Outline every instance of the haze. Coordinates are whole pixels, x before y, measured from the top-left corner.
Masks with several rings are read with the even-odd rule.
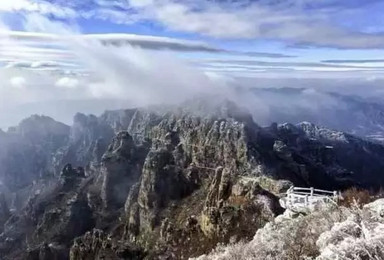
[[[195,95],[218,95],[231,99],[248,108],[260,124],[266,124],[277,119],[271,108],[274,104],[282,104],[293,113],[303,107],[320,114],[325,108],[344,106],[328,96],[325,92],[336,92],[348,95],[355,95],[380,103],[383,96],[383,80],[384,58],[381,49],[384,45],[384,24],[379,22],[384,4],[380,1],[251,1],[176,1],[170,0],[132,1],[89,1],[85,4],[75,1],[52,1],[19,0],[15,1],[3,1],[0,5],[0,127],[5,128],[16,124],[22,119],[32,114],[44,114],[69,124],[76,112],[100,114],[107,109],[118,109],[151,104],[176,103]],[[293,100],[280,95],[271,94],[262,98],[243,92],[239,93],[237,88],[281,88],[285,87],[309,89]]]

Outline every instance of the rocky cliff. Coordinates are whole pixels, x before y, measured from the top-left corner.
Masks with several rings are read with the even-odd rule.
[[[251,238],[258,229],[282,212],[277,197],[292,184],[331,189],[342,188],[354,185],[374,187],[384,183],[384,177],[380,172],[383,166],[384,147],[343,133],[326,129],[307,123],[297,125],[285,124],[262,128],[255,123],[250,115],[230,102],[216,104],[212,102],[190,102],[181,107],[157,107],[106,112],[101,117],[76,115],[72,128],[63,127],[65,132],[58,141],[52,139],[46,140],[46,134],[41,137],[49,143],[42,157],[51,158],[43,164],[52,177],[49,183],[43,182],[47,178],[33,172],[22,172],[29,189],[29,198],[27,203],[11,214],[4,224],[4,231],[0,236],[0,252],[2,259],[182,259],[207,253],[220,242],[227,243]],[[7,180],[13,173],[3,169],[0,176],[3,183],[13,183],[18,179]],[[11,136],[12,132],[0,133],[0,141],[3,136]],[[13,155],[12,159],[22,161],[20,157]],[[7,160],[7,165],[18,164]],[[6,148],[1,154],[10,154]]]

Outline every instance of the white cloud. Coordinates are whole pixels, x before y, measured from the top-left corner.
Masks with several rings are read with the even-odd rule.
[[[90,42],[86,42],[81,48],[77,49],[77,53],[98,79],[98,81],[89,85],[90,90],[93,95],[97,97],[117,98],[122,97],[129,98],[134,100],[141,104],[166,103],[170,103],[179,102],[188,97],[197,93],[213,91],[216,86],[205,74],[169,54],[145,50],[129,46],[119,49]]]
[[[132,45],[150,49],[165,49],[185,51],[195,51],[218,52],[226,52],[226,50],[214,47],[202,42],[183,40],[172,38],[146,35],[124,34],[94,34],[72,35],[62,35],[46,33],[34,32],[10,31],[0,32],[0,39],[8,39],[28,41],[35,41],[43,43],[47,41],[50,42],[64,42],[70,40],[93,40],[98,41],[106,45],[122,46],[127,45]],[[32,51],[36,52],[41,50],[29,48],[25,51]],[[64,50],[57,50],[57,53],[67,54]],[[55,50],[48,50],[48,52],[55,52]],[[13,47],[7,46],[8,49]]]
[[[15,0],[11,1],[1,1],[0,4],[0,10],[3,11],[18,11],[23,10],[34,11],[38,10],[38,6],[37,5],[30,2],[31,1],[23,0]]]
[[[38,60],[20,60],[10,61],[6,59],[4,59],[4,63],[6,63],[6,64],[4,68],[10,69],[8,68],[18,68],[31,69],[38,70],[59,69],[72,68],[74,69],[79,67],[76,64],[70,63],[52,61]]]
[[[75,11],[70,8],[64,7],[50,3],[47,1],[42,1],[20,0],[2,0],[0,3],[0,11],[12,12],[25,11],[30,12],[34,12],[46,15],[50,14],[62,18],[73,18],[77,16]]]
[[[148,6],[153,5],[155,1],[153,0],[131,0],[129,1],[131,6],[136,7],[144,7]]]
[[[40,42],[49,39],[62,42],[72,54],[80,60],[88,75],[76,74],[69,70],[67,75],[54,73],[45,69],[63,65],[57,61],[44,59],[38,60],[31,59],[35,55],[39,55],[35,49],[29,49],[30,59],[19,57],[15,60],[6,60],[8,66],[0,68],[0,76],[7,84],[0,85],[0,110],[15,111],[12,119],[0,113],[0,123],[4,125],[27,116],[32,113],[41,113],[40,109],[44,108],[45,114],[51,115],[56,110],[55,103],[60,102],[71,102],[75,100],[88,100],[94,103],[104,100],[133,100],[138,105],[179,102],[198,93],[207,93],[216,90],[217,83],[213,82],[202,72],[180,59],[176,58],[168,52],[162,53],[132,46],[128,43],[123,44],[120,48],[116,48],[114,44],[105,44],[104,40],[112,39],[113,41],[128,40],[138,40],[156,45],[159,40],[166,46],[176,44],[192,49],[206,47],[204,43],[189,42],[157,37],[144,37],[128,35],[98,36],[93,35],[85,36],[77,35],[64,37],[52,34],[9,32],[4,34],[7,43],[1,47],[8,48],[14,44],[15,48],[27,48],[20,39],[30,41],[35,39]],[[76,108],[81,112],[84,108],[81,102],[75,103],[69,112],[63,112],[57,119],[67,118]],[[14,86],[24,86],[23,91],[12,88]],[[54,28],[54,23],[47,28]],[[28,109],[18,109],[23,107],[28,107]],[[49,108],[43,104],[48,104]],[[112,106],[102,108],[107,109]]]
[[[24,77],[18,76],[16,77],[12,77],[9,81],[12,87],[17,88],[24,88],[26,84],[26,81]]]
[[[58,79],[55,84],[56,87],[63,88],[73,89],[78,87],[79,83],[79,80],[75,78],[63,77],[59,79]]]
[[[203,0],[195,1],[155,0],[148,1],[130,0],[128,4],[136,9],[142,15],[142,19],[155,20],[169,29],[197,33],[216,37],[233,38],[244,38],[249,39],[256,38],[282,40],[289,44],[304,44],[348,48],[379,48],[384,46],[384,36],[380,34],[369,34],[344,28],[336,23],[331,23],[331,19],[335,14],[332,8],[324,8],[315,13],[307,7],[310,3],[299,1],[290,1],[282,4],[268,5],[269,1],[235,1],[230,4],[226,2],[207,1]],[[338,15],[343,11],[339,10]]]
[[[34,14],[26,16],[28,29],[41,32],[15,32],[4,30],[0,33],[0,62],[6,66],[0,69],[0,77],[5,84],[0,85],[0,111],[32,104],[50,104],[43,109],[48,114],[54,110],[56,102],[62,101],[87,100],[98,102],[105,99],[114,100],[132,100],[138,105],[161,103],[175,103],[199,93],[219,95],[226,92],[228,85],[242,86],[245,81],[235,78],[237,71],[250,73],[253,78],[251,86],[260,85],[270,86],[276,83],[272,80],[283,76],[300,79],[327,78],[332,78],[330,72],[310,70],[320,64],[301,64],[309,70],[297,71],[298,64],[260,62],[252,67],[238,62],[239,67],[233,68],[223,62],[216,68],[210,68],[209,72],[195,68],[189,63],[175,57],[169,52],[158,52],[153,50],[164,49],[187,51],[202,51],[229,54],[224,50],[199,42],[160,37],[126,34],[84,35],[78,34],[77,28],[67,27]],[[259,38],[258,30],[247,24],[256,22],[250,18],[253,9],[236,10],[229,14],[223,9],[210,4],[202,7],[202,12],[196,12],[184,3],[185,7],[178,2],[168,6],[167,14],[175,14],[175,20],[169,22],[173,26],[178,26],[175,21],[180,21],[180,26],[190,22],[190,30],[210,34],[230,33],[234,35],[241,34],[248,30],[255,30],[255,35]],[[253,96],[237,97],[236,102],[247,104],[254,110],[258,112],[261,119],[268,120],[269,103]],[[351,77],[351,72],[338,72],[336,78],[340,80],[336,85],[345,83],[343,79]],[[18,114],[19,119],[42,110],[21,109]],[[264,17],[266,22],[283,21],[282,17],[268,19],[268,12],[259,12],[259,19]],[[152,5],[156,5],[157,1],[139,2],[140,7],[152,12]],[[320,84],[318,80],[300,81],[302,85]],[[289,82],[283,79],[280,86],[294,85],[298,82]],[[71,108],[82,112],[81,101]],[[353,77],[362,77],[361,71],[352,73]],[[0,112],[0,122],[6,120]],[[172,2],[163,0],[164,5]],[[168,23],[169,18],[161,18]],[[71,112],[65,112],[64,118]],[[16,88],[23,87],[23,92]],[[235,19],[230,26],[231,18]],[[289,22],[289,14],[285,18]],[[30,42],[36,42],[32,47]],[[51,44],[47,49],[45,44]],[[340,67],[333,65],[332,69]],[[308,107],[313,104],[305,103]],[[216,28],[209,28],[209,24]],[[64,33],[58,35],[56,31]],[[285,102],[283,98],[279,102]]]
[[[337,22],[335,18],[339,17],[343,14],[350,18],[352,13],[356,13],[356,9],[352,11],[348,7],[356,7],[356,1],[301,1],[296,0],[278,1],[251,1],[247,0],[231,1],[187,0],[183,1],[173,0],[124,0],[118,1],[90,0],[85,3],[78,1],[17,0],[11,1],[5,0],[0,2],[0,10],[11,12],[24,11],[31,14],[51,15],[61,18],[77,18],[110,20],[115,23],[130,24],[141,21],[154,21],[171,30],[196,33],[215,37],[253,39],[265,39],[280,40],[289,45],[306,45],[327,46],[339,48],[382,48],[384,44],[384,36],[380,33],[366,33],[362,31],[354,31]],[[346,2],[355,2],[350,5]],[[383,4],[377,7],[382,8]]]
[[[7,31],[0,33],[0,39],[6,39],[0,43],[0,61],[5,61],[6,67],[20,67],[34,69],[73,71],[83,69],[87,70],[82,59],[78,57],[76,50],[78,43],[101,45],[123,52],[125,47],[135,46],[146,49],[158,50],[191,51],[201,51],[224,55],[241,54],[241,52],[234,52],[214,47],[199,41],[189,41],[165,37],[160,37],[144,35],[124,34],[93,34],[83,35],[70,33],[69,29],[65,29],[69,34],[64,36],[55,34]],[[207,60],[197,59],[192,61],[198,66],[207,71],[216,72],[243,72],[250,73],[263,72],[274,72],[285,69],[304,72],[311,71],[325,72],[344,71],[348,72],[355,71],[354,76],[361,76],[363,72],[367,72],[380,73],[384,68],[379,64],[333,64],[318,62],[309,62],[271,61],[255,60],[252,53],[248,54],[244,51],[242,59]],[[284,58],[284,55],[267,53],[256,53],[257,56],[272,58]],[[46,47],[47,42],[54,44]],[[53,24],[48,26],[52,28],[56,28]],[[45,21],[45,23],[50,23],[50,21]],[[31,42],[35,43],[31,47]]]

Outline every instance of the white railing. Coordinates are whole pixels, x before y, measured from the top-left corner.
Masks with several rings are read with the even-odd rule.
[[[330,191],[317,189],[313,188],[309,188],[291,187],[287,191],[284,197],[280,199],[280,203],[282,207],[290,210],[294,212],[306,212],[314,209],[317,205],[326,203],[337,204],[339,197],[338,191]]]

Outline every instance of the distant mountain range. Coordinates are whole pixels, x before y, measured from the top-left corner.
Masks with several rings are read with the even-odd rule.
[[[234,90],[230,97],[240,106],[244,106],[251,114],[256,122],[262,126],[267,126],[274,122],[280,123],[284,123],[288,122],[294,124],[306,121],[332,129],[343,131],[348,133],[380,142],[384,141],[384,100],[379,99],[365,98],[351,95],[308,88],[249,88],[239,87]],[[52,102],[26,104],[22,106],[18,106],[0,115],[0,128],[6,129],[10,125],[16,124],[22,119],[32,114],[45,114],[60,121],[70,125],[73,115],[79,111],[86,114],[93,114],[100,115],[105,109],[112,110],[124,108],[131,108],[137,106],[133,100],[117,100],[100,99],[96,100],[64,100]],[[213,101],[218,98],[212,98]]]
[[[377,141],[384,141],[384,104],[355,96],[345,95],[333,92],[323,92],[305,88],[270,88],[266,89],[255,88],[242,91],[249,91],[254,94],[256,98],[266,106],[268,110],[267,112],[262,112],[260,117],[257,111],[252,111],[257,122],[263,124],[269,124],[273,122],[289,122],[295,124],[306,121],[332,129],[335,129]]]

